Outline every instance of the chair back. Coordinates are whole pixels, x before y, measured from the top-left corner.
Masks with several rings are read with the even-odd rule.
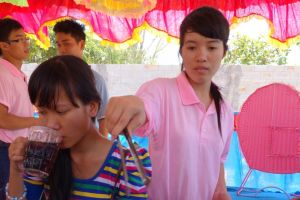
[[[300,172],[300,102],[299,93],[294,89],[287,85],[278,83],[274,83],[260,88],[250,95],[243,105],[237,119],[237,131],[240,143],[241,149],[250,168],[270,173],[285,174]]]

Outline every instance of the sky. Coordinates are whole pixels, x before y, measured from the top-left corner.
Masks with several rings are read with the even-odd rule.
[[[241,23],[235,27],[230,30],[231,34],[235,34],[238,33],[243,35],[247,35],[255,39],[259,37],[260,36],[267,36],[269,32],[269,28],[267,23],[265,20],[256,18],[252,18],[247,22],[245,22]],[[164,41],[166,45],[166,49],[165,47],[158,55],[158,59],[157,60],[159,65],[177,65],[181,62],[180,61],[178,54],[179,45],[174,43],[168,43]],[[292,66],[297,65],[295,66],[300,66],[300,61],[299,57],[300,53],[300,47],[295,45],[291,46],[291,51],[288,57],[287,64]],[[147,33],[147,35],[145,39],[151,42],[152,40],[151,38],[156,36],[149,34],[151,33]],[[151,53],[151,49],[150,52],[148,53]]]

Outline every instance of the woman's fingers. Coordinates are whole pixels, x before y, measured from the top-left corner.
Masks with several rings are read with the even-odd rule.
[[[126,128],[131,132],[132,131],[141,125],[146,121],[146,117],[144,109],[144,105],[143,103],[138,97],[134,96],[124,96],[120,97],[115,97],[111,98],[109,102],[106,110],[105,117],[107,121],[107,127],[109,131],[112,135],[116,136]]]
[[[27,138],[22,137],[18,137],[10,144],[9,148],[9,152],[10,166],[10,170],[13,170],[17,172],[22,172],[22,168],[21,167],[24,159],[25,151],[28,142]]]
[[[139,113],[137,114],[131,118],[132,119],[128,122],[127,129],[129,133],[130,131],[130,133],[134,131],[136,129],[144,124],[146,120],[146,114],[144,113]]]
[[[9,157],[11,161],[19,162],[20,161],[24,159],[25,150],[28,142],[27,138],[22,137],[18,137],[12,142],[9,148]]]
[[[126,109],[125,103],[123,99],[123,97],[112,97],[109,101],[107,106],[106,109],[105,115],[107,130],[108,128],[109,133],[116,137],[119,133],[120,131],[124,129],[123,125],[124,123],[126,127],[126,120],[125,122],[123,118],[120,125],[120,119],[124,112],[125,113],[126,113],[125,109]]]

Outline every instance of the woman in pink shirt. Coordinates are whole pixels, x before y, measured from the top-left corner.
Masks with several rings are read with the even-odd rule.
[[[182,58],[182,72],[176,78],[159,78],[146,83],[139,89],[136,96],[112,97],[106,111],[107,124],[109,132],[116,135],[125,128],[141,136],[149,136],[150,140],[149,146],[153,169],[152,181],[149,187],[149,199],[158,200],[226,200],[230,199],[226,189],[224,174],[224,162],[228,153],[233,127],[233,113],[231,107],[224,101],[217,85],[212,82],[212,78],[220,67],[222,60],[226,53],[229,34],[229,25],[222,13],[212,7],[202,7],[190,13],[183,21],[180,27],[180,54]]]

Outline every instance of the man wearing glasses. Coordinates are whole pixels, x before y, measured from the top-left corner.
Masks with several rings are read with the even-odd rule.
[[[9,166],[8,149],[9,145],[16,137],[21,136],[26,137],[29,126],[42,125],[41,120],[32,117],[33,115],[33,108],[28,95],[27,82],[25,74],[21,71],[21,67],[24,60],[28,58],[29,54],[29,40],[26,36],[20,23],[12,19],[6,18],[0,20],[0,96],[0,199],[5,199],[5,186],[8,180],[9,170]]]

